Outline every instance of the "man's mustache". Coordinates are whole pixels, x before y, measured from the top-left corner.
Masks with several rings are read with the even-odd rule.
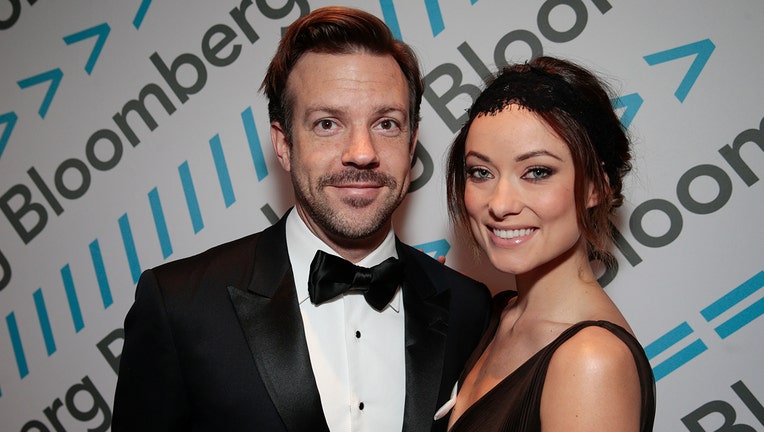
[[[398,185],[396,179],[390,175],[374,170],[364,170],[353,168],[347,168],[342,171],[325,175],[319,178],[319,186],[323,187],[328,186],[339,186],[356,183],[371,184],[378,186],[382,186],[394,188]]]

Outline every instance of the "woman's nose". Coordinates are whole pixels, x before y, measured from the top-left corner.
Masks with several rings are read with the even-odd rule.
[[[496,186],[493,190],[490,196],[488,205],[490,214],[497,219],[503,219],[508,216],[520,213],[523,206],[522,195],[519,190],[510,179],[500,179],[496,182]]]

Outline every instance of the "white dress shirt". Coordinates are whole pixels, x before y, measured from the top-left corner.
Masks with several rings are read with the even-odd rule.
[[[310,302],[307,285],[310,265],[317,250],[339,255],[309,230],[295,210],[286,217],[286,239],[311,362],[327,423],[331,431],[388,432],[402,429],[405,398],[405,354],[404,313],[400,288],[386,309],[379,312],[370,307],[360,293],[346,294],[317,306]],[[394,235],[392,229],[381,245],[356,265],[369,268],[392,256],[397,258]]]

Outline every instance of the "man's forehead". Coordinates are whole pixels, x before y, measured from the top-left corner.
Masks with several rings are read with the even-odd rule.
[[[383,55],[364,52],[342,53],[338,54],[332,53],[309,52],[301,56],[290,71],[287,80],[287,87],[308,79],[328,80],[339,78],[352,80],[353,79],[384,82],[397,81],[406,86],[408,85],[406,78],[399,64],[391,55]]]
[[[291,72],[287,81],[287,95],[296,105],[302,105],[301,110],[320,111],[348,111],[362,109],[373,112],[399,110],[407,113],[409,109],[409,95],[408,84],[399,66],[392,57],[362,53],[344,54],[309,53],[302,58]]]

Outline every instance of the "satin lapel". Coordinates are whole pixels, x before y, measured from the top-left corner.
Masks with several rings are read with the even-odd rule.
[[[434,414],[438,408],[438,397],[440,390],[448,327],[448,308],[450,297],[448,290],[439,294],[425,273],[405,246],[398,244],[399,257],[404,260],[406,273],[403,289],[405,315],[406,371],[406,390],[403,431],[425,431],[431,429]]]
[[[257,367],[271,398],[288,430],[293,431],[309,430],[328,431],[310,361],[286,246],[283,218],[279,223],[263,231],[257,243],[254,269],[250,285],[246,292],[238,288],[228,287],[229,293]]]

